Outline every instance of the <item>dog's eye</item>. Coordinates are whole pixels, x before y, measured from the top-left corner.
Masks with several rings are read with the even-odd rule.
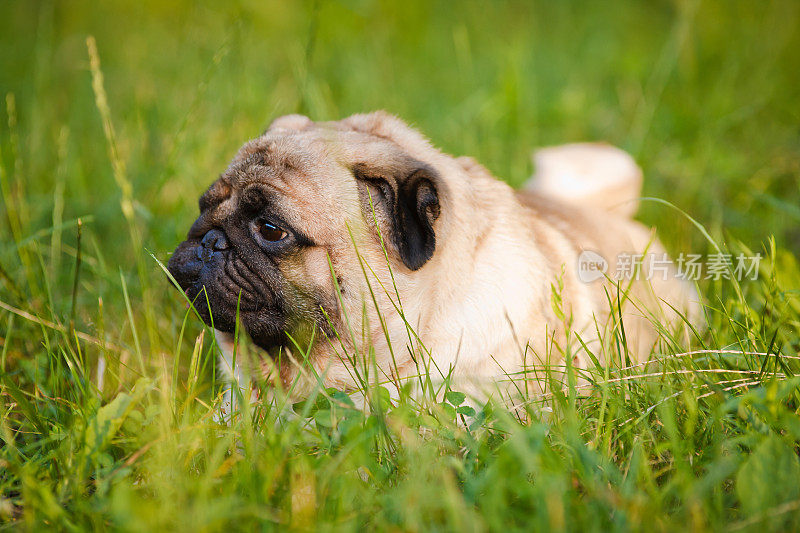
[[[260,226],[259,231],[261,235],[266,241],[271,242],[276,242],[281,240],[287,236],[286,232],[280,228],[272,224],[267,222],[263,222]]]

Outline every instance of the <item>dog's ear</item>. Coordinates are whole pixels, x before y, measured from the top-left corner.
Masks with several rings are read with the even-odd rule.
[[[313,121],[304,115],[296,114],[292,114],[279,117],[272,121],[265,132],[275,129],[281,129],[299,131],[304,130],[313,125]]]
[[[419,131],[409,125],[401,119],[384,111],[374,111],[366,114],[356,114],[341,120],[340,124],[350,129],[392,141],[406,150],[412,147],[424,149],[430,149],[430,143]]]
[[[435,221],[439,218],[441,211],[439,196],[440,179],[438,175],[429,165],[416,161],[381,168],[365,164],[356,164],[353,169],[358,185],[362,208],[367,223],[373,225],[377,222],[383,235],[388,236],[389,243],[409,270],[419,270],[432,256],[436,247]]]

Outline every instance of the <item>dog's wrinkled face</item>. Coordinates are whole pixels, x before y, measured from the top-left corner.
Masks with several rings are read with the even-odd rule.
[[[290,116],[278,119],[265,134],[243,146],[229,167],[200,199],[200,215],[170,259],[168,268],[206,323],[221,331],[233,332],[237,317],[256,344],[267,350],[287,343],[287,335],[316,326],[327,333],[339,315],[334,271],[337,283],[346,289],[350,280],[342,279],[362,273],[353,260],[353,239],[368,247],[380,247],[380,240],[373,223],[376,217],[396,267],[418,271],[433,255],[436,243],[434,227],[440,213],[440,180],[434,168],[416,159],[386,132],[414,132],[385,113],[351,117],[342,122],[315,124],[304,117]]]

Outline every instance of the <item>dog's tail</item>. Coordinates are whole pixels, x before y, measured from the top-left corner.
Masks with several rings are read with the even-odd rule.
[[[642,171],[631,156],[626,152],[611,145],[600,143],[580,143],[543,148],[535,151],[532,157],[535,170],[534,174],[524,187],[524,189],[557,199],[571,205],[596,207],[628,217],[633,216],[638,208],[642,185]]]

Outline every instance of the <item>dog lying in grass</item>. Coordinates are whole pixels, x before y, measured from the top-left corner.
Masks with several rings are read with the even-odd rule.
[[[263,135],[244,144],[228,167],[200,198],[200,215],[170,259],[168,268],[206,323],[217,331],[225,368],[233,368],[233,336],[238,322],[262,354],[250,370],[301,396],[316,385],[354,391],[369,380],[397,384],[424,373],[437,375],[465,393],[480,394],[513,377],[531,380],[542,366],[582,368],[604,362],[603,343],[612,336],[623,341],[623,355],[637,361],[649,356],[662,328],[671,331],[699,318],[698,297],[691,286],[679,278],[651,230],[632,220],[641,188],[641,173],[628,155],[607,145],[572,145],[548,149],[537,154],[537,174],[525,190],[515,191],[470,157],[453,157],[434,148],[418,131],[383,111],[318,124],[299,114],[277,118]],[[638,268],[623,279],[614,279],[622,258],[638,257]],[[658,260],[658,276],[645,276]]]

